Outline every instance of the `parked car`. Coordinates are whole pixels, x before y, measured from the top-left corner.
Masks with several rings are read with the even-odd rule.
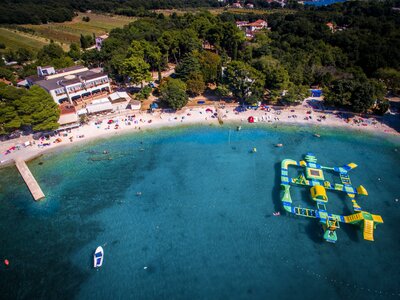
[[[12,139],[19,138],[21,136],[21,132],[19,131],[15,131],[13,132],[7,136],[9,137],[7,138]]]
[[[46,131],[41,133],[44,135],[42,136],[47,137],[51,137],[56,135],[56,132],[54,131]]]
[[[9,139],[8,135],[0,135],[0,142],[1,142],[9,140]]]
[[[43,137],[49,137],[57,135],[55,131],[46,131],[44,132],[37,132],[32,135],[32,136],[34,140],[38,140]]]
[[[42,136],[42,132],[36,132],[38,133],[34,133],[32,136],[34,140],[39,140]]]

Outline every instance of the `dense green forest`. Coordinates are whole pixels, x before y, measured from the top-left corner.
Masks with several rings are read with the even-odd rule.
[[[262,100],[272,103],[298,103],[308,95],[310,86],[317,85],[325,90],[325,104],[359,112],[385,113],[389,104],[384,98],[387,93],[400,94],[400,13],[392,9],[393,2],[355,2],[351,1],[326,7],[300,10],[292,14],[277,12],[268,16],[225,13],[216,16],[206,11],[190,14],[165,16],[161,13],[151,17],[143,17],[125,27],[112,30],[108,39],[104,41],[101,51],[94,50],[82,51],[78,45],[72,43],[70,52],[64,52],[58,44],[51,43],[36,53],[21,50],[5,54],[23,64],[17,75],[9,68],[0,65],[0,76],[13,81],[35,73],[37,65],[52,65],[59,68],[81,63],[91,67],[101,66],[118,82],[139,85],[150,79],[151,72],[160,72],[166,69],[169,63],[176,64],[176,78],[161,81],[158,91],[160,98],[167,106],[178,109],[186,104],[189,96],[201,95],[211,83],[217,87],[213,92],[220,97],[231,95],[240,101],[252,104]],[[270,28],[258,32],[252,40],[246,39],[243,31],[237,28],[235,21],[240,20],[254,21],[259,18],[267,19]],[[137,95],[138,99],[146,98],[151,91],[146,87]],[[2,124],[3,131],[11,131],[16,128],[9,119],[10,124]],[[9,102],[2,101],[3,109]],[[327,25],[328,21],[332,23],[331,29]]]
[[[190,94],[198,94],[206,83],[218,83],[222,91],[226,88],[241,100],[252,102],[263,98],[271,100],[279,99],[284,102],[296,102],[304,96],[311,85],[318,85],[326,88],[327,104],[343,106],[361,113],[369,110],[376,104],[375,108],[379,113],[387,105],[383,99],[387,90],[397,93],[399,89],[400,51],[400,14],[392,10],[392,2],[348,2],[323,8],[299,11],[293,14],[274,13],[267,18],[271,31],[259,32],[253,40],[246,40],[243,33],[236,27],[234,21],[251,17],[253,20],[263,16],[246,16],[227,13],[216,16],[203,12],[197,14],[173,15],[167,18],[162,15],[152,18],[143,18],[121,29],[116,29],[112,31],[101,52],[91,51],[84,53],[83,58],[88,65],[103,65],[117,80],[122,80],[123,75],[131,77],[125,70],[127,60],[148,63],[144,66],[154,71],[165,68],[168,62],[177,63],[177,76],[185,82]],[[203,43],[211,44],[213,51],[203,50]],[[332,22],[336,28],[333,33],[325,23]],[[211,61],[215,69],[206,65]],[[225,69],[223,77],[220,71],[221,67]]]
[[[30,90],[20,89],[0,83],[0,135],[7,133],[19,128],[30,128],[36,131],[55,129],[59,126],[57,122],[60,114],[59,108],[50,95],[44,90],[37,86],[33,86]]]
[[[48,0],[44,1],[34,0],[3,0],[0,6],[0,24],[37,24],[51,22],[59,22],[70,21],[74,15],[74,11],[83,11],[91,10],[99,12],[113,13],[130,16],[139,16],[152,15],[148,10],[152,9],[173,8],[198,7],[217,7],[221,4],[215,0],[190,0],[186,1],[180,0],[128,0],[124,1],[114,0]]]
[[[140,17],[155,15],[151,10],[158,9],[163,9],[201,7],[205,8],[210,7],[219,7],[236,2],[236,0],[229,0],[224,3],[216,0],[44,0],[3,0],[0,6],[0,24],[38,24],[50,22],[59,22],[70,21],[73,17],[75,12],[79,11],[83,12],[89,10],[105,13],[109,13]],[[252,3],[258,8],[281,8],[280,4],[274,2],[270,3],[264,0],[254,0],[250,1],[244,1],[244,3]],[[313,7],[305,7],[298,4],[297,1],[289,0],[286,5],[286,8],[304,9],[313,10]],[[393,6],[400,6],[400,0],[392,0],[386,3],[389,10]],[[386,9],[381,8],[373,13],[377,16]]]

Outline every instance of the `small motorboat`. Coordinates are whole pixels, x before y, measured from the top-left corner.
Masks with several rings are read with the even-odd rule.
[[[279,143],[274,146],[276,147],[283,147],[283,144]]]
[[[100,245],[96,250],[94,254],[94,268],[98,268],[102,266],[103,262],[104,255],[104,251],[102,247]]]
[[[319,138],[320,136],[320,134],[315,133],[314,136]]]

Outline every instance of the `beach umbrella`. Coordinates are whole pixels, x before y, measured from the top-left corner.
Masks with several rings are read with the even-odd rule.
[[[250,123],[254,123],[254,117],[252,116],[251,115],[248,119],[249,124]]]
[[[211,112],[212,114],[213,110],[209,108],[208,108],[207,107],[206,112]]]

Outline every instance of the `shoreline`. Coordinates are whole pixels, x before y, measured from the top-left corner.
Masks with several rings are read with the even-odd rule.
[[[20,150],[14,150],[5,156],[6,151],[14,144],[22,144],[26,141],[33,141],[32,136],[25,136],[19,139],[0,143],[0,168],[7,167],[14,164],[14,159],[22,159],[27,162],[58,149],[63,149],[113,136],[119,136],[137,132],[145,132],[149,130],[167,129],[171,127],[177,127],[191,125],[214,126],[233,125],[237,126],[246,125],[246,127],[264,125],[276,127],[280,125],[306,126],[318,128],[330,128],[352,132],[362,133],[381,134],[390,137],[396,137],[400,134],[390,127],[378,121],[369,121],[369,124],[376,122],[375,125],[361,125],[350,124],[332,114],[326,114],[314,111],[310,114],[306,114],[306,109],[287,109],[266,111],[262,110],[235,113],[231,107],[227,106],[222,109],[209,106],[188,108],[174,113],[163,113],[159,112],[151,113],[140,113],[129,112],[130,116],[135,114],[135,118],[128,118],[126,113],[109,119],[106,115],[100,119],[104,121],[99,125],[93,121],[76,129],[72,129],[68,136],[63,136],[64,132],[57,136],[53,137],[48,141],[35,141],[35,143]],[[250,115],[259,120],[254,123],[247,123]],[[113,124],[107,125],[107,119],[116,120]],[[38,147],[43,142],[51,144],[48,146]],[[63,140],[58,143],[54,143],[57,138]],[[313,119],[307,119],[313,115]],[[212,117],[216,112],[217,116]]]

